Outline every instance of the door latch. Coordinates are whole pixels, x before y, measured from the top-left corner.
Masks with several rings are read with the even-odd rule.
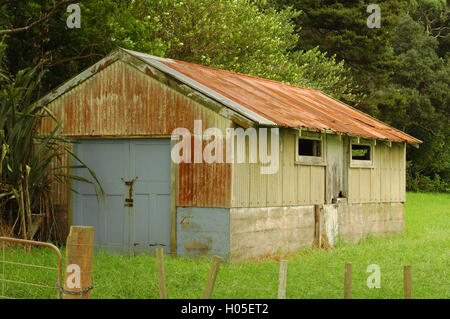
[[[122,177],[121,179],[125,184],[125,185],[129,187],[129,191],[128,198],[125,198],[125,207],[133,207],[134,204],[133,193],[134,182],[138,179],[137,175],[135,178],[129,181],[125,181]]]

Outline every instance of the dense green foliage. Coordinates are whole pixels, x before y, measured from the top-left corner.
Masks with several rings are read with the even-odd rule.
[[[56,180],[67,186],[72,178],[87,181],[83,178],[65,174],[63,170],[62,157],[67,152],[71,157],[77,158],[69,148],[71,140],[58,136],[56,132],[61,124],[57,122],[52,113],[46,107],[32,103],[36,98],[36,89],[42,76],[39,65],[31,69],[18,72],[15,78],[8,78],[5,74],[0,91],[0,220],[4,223],[9,224],[11,234],[19,235],[23,238],[30,239],[34,236],[33,226],[38,220],[40,224],[40,238],[44,240],[55,239],[51,235],[52,225],[54,221],[54,210],[52,206],[51,184]],[[49,135],[41,136],[35,133],[38,122],[47,117],[55,119],[55,128]],[[39,215],[39,220],[32,218]],[[85,165],[80,165],[76,167],[85,167]]]
[[[450,148],[449,144],[450,132],[449,120],[450,90],[450,29],[448,22],[448,7],[445,0],[384,1],[380,3],[381,15],[381,27],[371,29],[366,26],[366,20],[369,15],[365,10],[372,1],[309,0],[304,1],[286,0],[269,0],[264,2],[268,5],[280,8],[291,6],[303,12],[293,20],[300,29],[299,47],[306,48],[317,46],[329,54],[335,54],[338,61],[345,61],[345,66],[349,67],[357,89],[353,92],[360,98],[357,107],[383,121],[423,141],[419,149],[409,147],[407,157],[410,162],[408,174],[408,189],[417,190],[449,191],[450,179]]]
[[[424,141],[419,149],[408,148],[409,171],[408,186],[414,190],[428,180],[430,185],[448,185],[450,180],[449,119],[450,39],[448,23],[448,6],[445,0],[391,0],[380,2],[381,14],[381,28],[367,28],[367,6],[373,1],[303,0],[99,0],[78,0],[81,8],[81,29],[69,29],[66,25],[67,5],[78,1],[62,0],[55,1],[37,0],[0,0],[0,64],[5,73],[17,74],[19,70],[33,66],[45,58],[44,68],[49,69],[38,88],[38,94],[42,95],[100,59],[118,46],[155,55],[178,59],[322,90]],[[48,18],[26,30],[7,32],[7,30],[30,25],[50,13]],[[53,4],[62,4],[53,11]],[[436,175],[440,182],[434,183]]]
[[[357,243],[340,243],[332,252],[307,249],[282,257],[288,259],[287,290],[286,298],[343,298],[344,266],[346,262],[352,262],[353,270],[352,297],[365,299],[375,298],[386,299],[403,298],[403,265],[412,265],[413,298],[439,298],[446,299],[450,297],[448,286],[448,269],[450,262],[448,252],[448,230],[450,226],[450,194],[430,194],[408,193],[406,205],[406,233],[386,239],[372,237]],[[133,257],[99,252],[94,254],[93,265],[93,282],[92,298],[158,298],[158,281],[155,256],[143,254]],[[279,263],[274,259],[236,263],[225,263],[220,266],[212,298],[277,298]],[[201,298],[203,293],[210,266],[210,259],[191,259],[183,257],[165,257],[165,268],[168,298]],[[26,272],[21,272],[21,268],[15,265],[6,265],[6,278],[44,284],[53,285],[56,279],[56,272],[40,269],[30,269]],[[48,249],[37,249],[31,253],[25,253],[21,250],[8,251],[8,257],[15,261],[51,266],[56,265],[56,255]],[[53,290],[7,284],[6,295],[17,297],[40,298],[55,298],[57,291]],[[365,271],[370,264],[380,265],[381,275],[381,287],[370,289],[366,286],[367,278],[371,274]]]
[[[165,56],[210,66],[287,82],[298,85],[320,89],[338,98],[344,95],[351,99],[353,86],[352,81],[343,62],[339,63],[332,57],[328,57],[317,49],[311,50],[293,50],[299,40],[291,21],[297,14],[289,8],[280,12],[270,8],[262,11],[248,0],[189,0],[185,1],[177,0],[140,1],[86,0],[80,2],[82,17],[82,25],[80,29],[68,29],[65,20],[68,15],[62,9],[44,24],[29,31],[10,35],[4,41],[7,46],[7,58],[9,62],[9,68],[13,73],[34,63],[38,57],[46,57],[51,71],[43,80],[43,94],[49,90],[109,53],[118,46],[159,56]],[[16,4],[2,6],[3,15],[9,17],[7,25],[17,26],[30,19],[36,18],[39,11],[49,10],[47,1],[20,1]],[[21,14],[16,12],[20,8]]]

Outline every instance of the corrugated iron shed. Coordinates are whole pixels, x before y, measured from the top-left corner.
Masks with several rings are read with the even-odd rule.
[[[108,65],[115,60],[120,59],[127,55],[138,59],[148,65],[175,78],[194,89],[239,113],[259,125],[298,128],[303,128],[369,138],[394,141],[404,141],[412,143],[421,143],[421,141],[376,119],[317,90],[303,88],[279,82],[217,69],[176,60],[157,57],[138,52],[123,49],[119,49],[98,62],[95,66],[69,81],[42,100],[47,103],[101,69],[103,65]]]

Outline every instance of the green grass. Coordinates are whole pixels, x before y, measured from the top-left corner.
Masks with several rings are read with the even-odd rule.
[[[406,205],[406,232],[387,239],[377,238],[369,238],[358,243],[340,243],[332,252],[307,249],[286,256],[289,260],[288,269],[287,298],[343,298],[344,265],[347,261],[353,263],[353,298],[403,298],[403,265],[412,265],[413,273],[413,298],[450,298],[449,267],[450,194],[434,194],[408,193]],[[93,267],[93,285],[92,298],[158,298],[158,287],[155,257],[147,255],[131,257],[102,253],[95,253]],[[220,268],[213,294],[213,298],[276,298],[279,263],[275,260],[266,260],[236,263],[223,263]],[[180,257],[176,258],[165,257],[168,298],[201,298],[209,271],[210,260],[206,258],[192,259]],[[54,285],[55,273],[47,270],[36,270],[10,265],[6,265],[6,278]],[[49,249],[35,249],[30,253],[25,253],[21,250],[6,251],[12,260],[28,263],[55,265],[57,260]],[[52,298],[56,296],[56,291],[46,289],[22,287],[8,283],[6,294],[21,298]],[[367,276],[366,269],[369,264],[378,264],[381,268],[381,288],[368,289],[366,285]]]

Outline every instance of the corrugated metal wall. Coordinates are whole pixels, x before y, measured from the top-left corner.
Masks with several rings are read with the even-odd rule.
[[[227,127],[231,127],[231,121],[134,68],[118,60],[49,104],[49,108],[53,111],[57,118],[63,121],[62,134],[76,138],[87,138],[91,137],[102,138],[156,137],[169,136],[173,130],[178,127],[186,128],[192,133],[195,120],[203,120],[203,128],[210,127],[217,127],[224,131]],[[179,166],[178,177],[177,206],[184,206],[230,207],[231,179],[231,164],[183,164]],[[59,187],[56,190],[56,203],[68,203],[67,191]],[[45,134],[51,131],[54,123],[47,119],[42,122],[40,131]]]
[[[325,179],[325,170],[324,166],[312,166],[295,164],[295,148],[296,136],[294,130],[284,129],[280,129],[280,166],[277,173],[265,175],[260,173],[261,164],[258,163],[252,164],[245,163],[241,164],[235,164],[233,172],[233,186],[232,207],[259,207],[282,206],[294,206],[301,205],[320,204],[324,203]]]
[[[406,199],[406,194],[405,175],[406,177],[405,147],[405,143],[392,143],[392,147],[380,142],[374,146],[374,164],[375,168],[349,168],[349,203],[356,203],[385,202],[404,202]]]

